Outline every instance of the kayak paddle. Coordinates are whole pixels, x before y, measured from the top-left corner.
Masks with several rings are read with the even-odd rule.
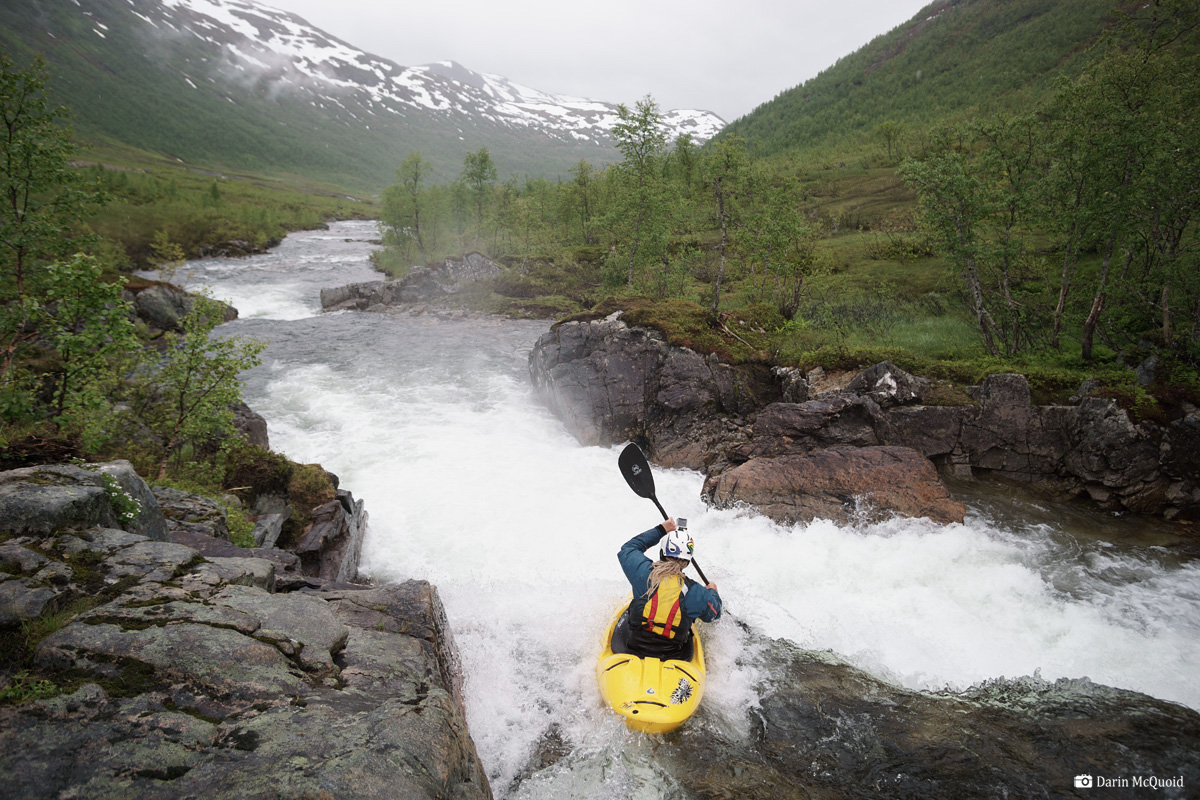
[[[618,462],[621,472],[631,489],[641,497],[651,499],[662,515],[664,520],[670,518],[656,497],[653,477],[649,463],[639,447],[634,443],[630,443],[624,448],[619,457]],[[705,586],[709,583],[698,563],[693,558],[691,562]]]

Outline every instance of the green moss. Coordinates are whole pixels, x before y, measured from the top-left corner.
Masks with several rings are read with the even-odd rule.
[[[149,599],[149,600],[125,602],[121,604],[123,608],[132,609],[155,607],[166,605],[170,601],[166,599]]]
[[[162,683],[157,678],[156,670],[152,665],[131,659],[118,661],[119,667],[118,675],[111,677],[91,678],[101,686],[110,697],[125,698],[141,695],[158,687]]]
[[[312,510],[317,507],[336,498],[336,489],[325,470],[317,464],[300,465],[295,463],[287,491],[288,500],[292,508],[291,516],[285,521],[277,546],[284,547],[298,540],[312,520]]]
[[[164,707],[173,712],[184,714],[194,718],[214,725],[219,724],[223,721],[222,718],[212,716],[204,714],[194,708],[181,706],[177,705],[172,699],[166,698],[163,702]]]
[[[172,574],[172,578],[178,578],[189,573],[195,567],[207,561],[201,554],[195,553],[188,561],[176,567]]]
[[[690,349],[702,355],[716,354],[722,361],[733,364],[764,363],[770,360],[766,350],[770,344],[769,327],[776,327],[781,319],[776,311],[765,305],[755,305],[716,314],[692,301],[680,299],[653,300],[635,296],[608,296],[587,312],[570,316],[562,321],[590,321],[604,318],[617,311],[624,312],[621,318],[627,325],[652,329],[661,333],[669,344]]]
[[[92,592],[98,591],[105,585],[103,572],[98,569],[105,557],[102,552],[94,550],[83,550],[64,558],[64,562],[70,567],[73,577],[73,582],[85,591]]]
[[[934,406],[955,406],[972,405],[976,403],[967,393],[963,387],[944,381],[934,381],[928,386],[923,395],[923,401],[925,405]]]
[[[115,583],[107,585],[104,590],[100,592],[99,598],[105,602],[122,594],[128,589],[141,582],[141,577],[136,575],[128,575],[118,579]]]

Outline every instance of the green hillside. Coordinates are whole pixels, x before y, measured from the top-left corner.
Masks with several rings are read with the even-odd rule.
[[[904,24],[849,55],[810,80],[784,92],[728,126],[722,135],[738,135],[755,144],[760,155],[822,148],[849,153],[876,137],[879,126],[889,122],[903,127],[911,143],[934,125],[998,112],[1026,110],[1050,92],[1059,76],[1076,77],[1091,57],[1088,51],[1112,16],[1110,3],[1094,0],[936,0]]]
[[[312,101],[311,96],[276,90],[264,77],[232,76],[217,63],[220,49],[193,37],[176,38],[167,46],[147,38],[149,27],[126,0],[86,0],[84,14],[77,4],[60,0],[26,0],[5,5],[5,24],[0,29],[0,49],[19,64],[29,64],[37,54],[44,54],[50,73],[49,93],[54,102],[71,108],[77,137],[86,142],[137,148],[156,155],[215,170],[246,171],[276,176],[299,175],[353,192],[378,192],[407,153],[418,149],[446,181],[458,175],[465,153],[486,145],[503,172],[538,174],[564,172],[582,156],[579,147],[531,133],[492,125],[482,119],[473,129],[468,122],[414,112],[377,114],[349,96],[336,101]],[[593,147],[587,158],[602,161],[612,150]],[[104,37],[98,36],[92,18],[105,20]]]

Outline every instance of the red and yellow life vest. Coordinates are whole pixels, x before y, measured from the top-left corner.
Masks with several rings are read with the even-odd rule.
[[[681,576],[670,576],[661,581],[654,594],[645,600],[636,600],[631,604],[630,615],[631,624],[648,631],[669,639],[687,639],[690,634],[691,620],[687,618],[682,609],[682,602],[685,591],[685,579]]]

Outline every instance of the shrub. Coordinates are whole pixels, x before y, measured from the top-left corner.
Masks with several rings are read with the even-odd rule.
[[[282,494],[287,492],[296,465],[280,454],[246,443],[241,443],[231,448],[226,455],[223,486],[231,490],[245,491],[243,498],[252,503],[260,494]]]

